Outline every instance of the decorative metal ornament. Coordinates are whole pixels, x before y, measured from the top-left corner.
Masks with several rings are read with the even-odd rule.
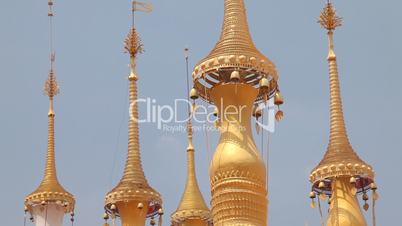
[[[284,117],[284,112],[280,110],[278,110],[275,115],[275,119],[278,121],[281,121]]]

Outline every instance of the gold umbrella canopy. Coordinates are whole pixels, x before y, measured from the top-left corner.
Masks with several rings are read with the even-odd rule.
[[[211,88],[222,83],[237,82],[249,84],[260,89],[256,102],[265,100],[273,95],[277,89],[278,74],[275,65],[255,47],[250,34],[247,21],[245,6],[243,0],[225,0],[224,3],[225,14],[220,39],[208,56],[203,59],[196,65],[192,74],[194,83],[194,87],[202,98],[210,102],[210,97],[209,92]]]

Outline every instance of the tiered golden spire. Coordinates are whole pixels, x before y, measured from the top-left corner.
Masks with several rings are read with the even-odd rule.
[[[201,192],[198,185],[197,178],[196,178],[194,153],[195,151],[192,140],[193,134],[191,119],[190,117],[187,127],[188,135],[187,160],[187,180],[185,189],[178,207],[176,211],[172,214],[171,219],[173,225],[178,226],[182,225],[195,226],[203,225],[206,226],[210,220],[210,211],[205,202]]]
[[[125,42],[125,49],[130,55],[130,74],[128,78],[130,86],[129,94],[130,108],[130,115],[128,137],[128,153],[123,176],[118,185],[107,194],[105,200],[105,209],[113,216],[121,216],[123,226],[139,226],[144,224],[147,217],[152,217],[158,214],[162,215],[162,202],[161,195],[150,186],[144,174],[141,161],[139,138],[138,120],[138,107],[135,102],[137,99],[137,87],[136,60],[136,56],[143,51],[142,45],[136,30],[133,25]]]
[[[59,88],[54,71],[54,66],[55,56],[51,48],[51,68],[44,86],[44,92],[49,98],[48,127],[48,135],[47,156],[44,177],[39,187],[25,198],[25,205],[28,209],[32,209],[33,206],[41,204],[57,203],[64,207],[66,212],[72,212],[74,209],[75,201],[74,196],[65,190],[59,182],[57,178],[55,159],[55,144],[54,125],[55,115],[53,105],[53,99],[59,92]],[[49,1],[49,11],[48,15],[51,21],[54,15],[52,11],[53,1]]]
[[[53,97],[58,94],[59,88],[56,80],[55,75],[53,70],[51,70],[45,84],[45,92],[49,97],[50,107],[49,105],[48,122],[48,143],[46,165],[45,170],[44,177],[39,187],[32,193],[26,197],[25,201],[25,205],[29,208],[35,205],[43,203],[56,202],[66,207],[66,212],[71,212],[74,208],[75,201],[73,195],[66,191],[59,182],[57,178],[55,160],[55,150],[54,127],[54,121],[55,115],[53,107]]]
[[[363,215],[360,209],[356,194],[363,193],[364,209],[367,210],[369,206],[367,202],[368,198],[367,191],[373,190],[373,204],[377,198],[376,190],[377,188],[374,182],[374,171],[372,167],[359,158],[353,149],[348,138],[343,113],[337,62],[337,58],[334,49],[333,34],[334,30],[342,24],[342,20],[337,15],[332,3],[329,0],[320,16],[319,22],[322,27],[328,30],[329,46],[329,51],[327,59],[329,66],[330,94],[330,136],[327,151],[324,157],[318,165],[311,173],[310,178],[312,185],[312,191],[310,197],[314,205],[314,199],[319,195],[321,199],[329,198],[330,205],[327,222],[327,226],[346,226],[350,225],[359,226],[363,226],[367,225]]]
[[[233,68],[236,68],[239,73],[234,77],[242,83],[249,84],[258,87],[265,87],[261,89],[256,101],[265,101],[269,97],[273,95],[277,90],[278,73],[273,62],[264,55],[255,47],[249,31],[244,0],[224,0],[224,18],[220,38],[214,48],[207,57],[203,59],[195,66],[193,74],[194,87],[198,92],[200,96],[210,102],[210,94],[211,88],[222,83],[226,83],[231,81]]]
[[[372,181],[374,177],[374,172],[371,166],[360,159],[353,149],[348,139],[343,113],[339,79],[336,55],[334,49],[333,36],[333,32],[337,27],[341,26],[341,19],[336,14],[335,10],[330,2],[329,2],[324,9],[319,20],[321,26],[328,30],[329,44],[329,52],[328,57],[330,84],[330,138],[327,151],[323,159],[319,164],[312,172],[310,178],[311,182],[318,184],[321,180],[337,176],[353,176],[360,175],[368,180],[362,181],[363,188],[364,187],[368,186]]]

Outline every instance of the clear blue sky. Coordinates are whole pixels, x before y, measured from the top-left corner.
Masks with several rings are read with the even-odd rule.
[[[55,1],[55,11],[57,62],[56,67],[61,93],[56,99],[56,144],[58,175],[63,185],[76,196],[76,226],[101,226],[104,196],[118,181],[122,173],[127,147],[127,72],[128,56],[123,53],[123,41],[128,31],[130,22],[130,1],[79,0]],[[286,0],[247,1],[250,28],[255,42],[259,49],[275,62],[279,70],[281,88],[286,100],[284,107],[286,117],[271,137],[270,154],[270,225],[319,225],[319,211],[310,209],[308,194],[310,187],[308,180],[309,172],[323,156],[328,140],[329,111],[326,34],[316,22],[325,0],[296,1]],[[377,1],[371,0],[335,1],[335,5],[345,24],[335,34],[335,46],[339,61],[342,91],[347,125],[352,144],[361,157],[373,165],[376,171],[380,195],[378,206],[378,225],[393,225],[400,219],[402,156],[401,116],[402,52],[401,12],[402,4],[400,0]],[[0,144],[0,204],[2,225],[21,225],[23,218],[23,201],[25,196],[36,188],[42,177],[46,150],[48,99],[41,93],[48,70],[48,22],[46,1],[26,1],[2,0],[0,10]],[[223,1],[212,0],[194,1],[168,1],[154,0],[154,13],[137,15],[137,26],[147,51],[139,57],[139,96],[156,98],[159,104],[169,104],[186,94],[184,75],[183,46],[190,46],[192,65],[211,50],[219,36],[223,12]],[[179,202],[185,183],[185,157],[186,139],[184,133],[168,134],[158,130],[154,124],[142,124],[140,133],[143,164],[148,180],[164,197],[166,215],[164,221],[168,226],[169,217]],[[207,151],[204,134],[198,132],[195,137],[198,178],[205,198],[209,200],[208,163],[211,153]],[[218,134],[210,134],[212,148],[216,145]]]

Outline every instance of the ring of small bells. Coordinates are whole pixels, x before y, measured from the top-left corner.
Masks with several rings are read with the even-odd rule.
[[[111,212],[109,217],[109,215],[108,211],[103,214],[103,218],[105,221],[104,226],[109,226],[108,222],[107,222],[110,217],[112,218],[113,220],[113,226],[114,224],[114,219],[115,219],[117,211],[117,208],[115,204],[113,204],[110,206],[110,210]],[[159,208],[156,214],[151,216],[150,225],[155,225],[156,223],[155,218],[154,220],[155,215],[159,215],[160,219],[164,213],[163,209],[161,208]],[[142,203],[138,203],[137,208],[141,210],[144,208],[144,204]]]
[[[24,206],[25,217],[29,211],[30,213],[30,217],[29,219],[32,223],[34,222],[34,218],[31,212],[30,212],[30,208],[28,206]],[[66,202],[62,203],[61,201],[56,201],[55,203],[65,208],[67,208],[69,204],[70,203]],[[75,219],[74,218],[75,214],[74,211],[71,211],[70,214],[70,221],[73,223]],[[39,204],[43,207],[44,207],[48,204],[49,204],[54,202],[47,201],[43,201]]]
[[[367,178],[362,178],[359,176],[354,176],[352,177],[351,177],[349,182],[353,185],[352,191],[352,195],[362,194],[362,200],[364,201],[363,208],[366,212],[369,208],[369,204],[368,203],[369,197],[368,193],[371,189],[372,193],[372,197],[373,201],[376,201],[379,197],[377,190],[378,188],[375,182],[371,181],[371,183],[367,186],[359,186],[359,182],[362,180],[367,180]],[[316,206],[315,199],[317,198],[317,194],[319,199],[324,200],[328,198],[328,203],[330,206],[331,202],[331,195],[332,195],[330,190],[332,181],[330,180],[323,180],[318,183],[318,188],[313,187],[313,191],[310,192],[309,196],[312,202],[311,203],[311,208],[315,208]]]
[[[278,109],[275,115],[275,119],[278,121],[282,120],[284,116],[284,112],[280,108],[281,105],[284,104],[284,99],[277,85],[275,92],[273,96],[274,98],[274,103]],[[262,75],[258,83],[258,88],[260,89],[260,93],[266,93],[261,101],[267,102],[269,97],[270,91],[270,81],[266,77],[266,75]],[[241,82],[241,76],[239,70],[233,70],[230,74],[230,79],[223,79],[227,82],[233,83],[237,83]],[[190,91],[189,96],[193,101],[192,112],[196,111],[196,107],[195,100],[199,99],[199,94],[196,88],[194,86]],[[255,104],[253,108],[252,115],[258,121],[262,114],[262,108],[258,104],[259,100],[257,99]],[[218,109],[215,105],[215,107],[213,115],[217,118],[219,114]],[[258,123],[256,124],[257,132],[259,131]],[[218,127],[218,121],[215,121],[215,126]]]

